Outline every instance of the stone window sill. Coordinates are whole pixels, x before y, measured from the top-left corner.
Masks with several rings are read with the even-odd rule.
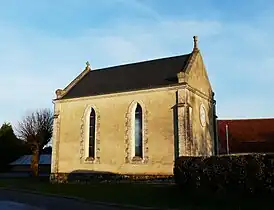
[[[132,161],[142,161],[144,159],[142,157],[136,156],[132,158]]]
[[[87,157],[84,162],[87,163],[99,163],[99,159],[98,158],[88,157]]]
[[[87,161],[94,161],[96,159],[92,157],[88,157],[84,160]]]
[[[147,159],[140,157],[136,157],[136,156],[132,158],[131,161],[132,164],[143,164],[147,163]]]

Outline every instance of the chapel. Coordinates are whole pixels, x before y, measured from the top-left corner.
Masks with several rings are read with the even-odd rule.
[[[98,69],[92,69],[88,61],[84,70],[69,84],[63,89],[58,89],[54,101],[54,127],[53,132],[51,173],[71,173],[75,171],[106,172],[121,174],[161,174],[172,175],[174,160],[179,156],[209,156],[215,154],[216,136],[216,117],[214,93],[211,86],[198,44],[198,39],[195,35],[193,48],[190,53],[168,57],[149,60]]]

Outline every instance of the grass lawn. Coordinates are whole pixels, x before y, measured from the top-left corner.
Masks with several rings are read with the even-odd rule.
[[[52,184],[45,182],[40,182],[27,179],[0,179],[0,187],[7,187],[19,189],[40,191],[38,192],[52,193],[62,195],[74,196],[93,201],[99,201],[117,203],[134,205],[156,207],[184,209],[186,210],[191,209],[191,210],[198,209],[217,209],[267,209],[271,207],[274,202],[263,200],[265,201],[254,199],[242,198],[218,199],[207,196],[192,196],[188,193],[178,189],[176,186],[164,185],[138,184],[94,184],[90,185],[76,184]]]

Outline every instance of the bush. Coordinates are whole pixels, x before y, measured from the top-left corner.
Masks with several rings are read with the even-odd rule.
[[[197,192],[210,192],[217,193],[215,192],[236,193],[254,193],[271,192],[274,188],[274,154],[249,154],[247,155],[229,155],[205,157],[180,157],[175,161],[174,170],[174,176],[175,182],[186,190],[188,189]]]

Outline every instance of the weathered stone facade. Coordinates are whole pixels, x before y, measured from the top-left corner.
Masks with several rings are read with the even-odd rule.
[[[164,174],[168,175],[172,174],[174,159],[179,156],[211,155],[214,150],[214,122],[215,118],[213,94],[199,50],[194,50],[188,63],[186,71],[178,74],[178,84],[167,87],[94,96],[70,99],[62,99],[54,101],[55,107],[55,115],[53,140],[52,173],[93,172],[109,172],[123,174]],[[131,150],[132,146],[132,134],[131,132],[133,107],[138,103],[142,107],[143,113],[143,149],[144,155],[143,159],[137,160],[133,158]],[[87,158],[87,154],[88,128],[87,123],[89,115],[89,111],[92,107],[95,111],[96,115],[95,148],[96,146],[95,158],[91,160]],[[205,122],[201,122],[201,109],[205,110]]]

